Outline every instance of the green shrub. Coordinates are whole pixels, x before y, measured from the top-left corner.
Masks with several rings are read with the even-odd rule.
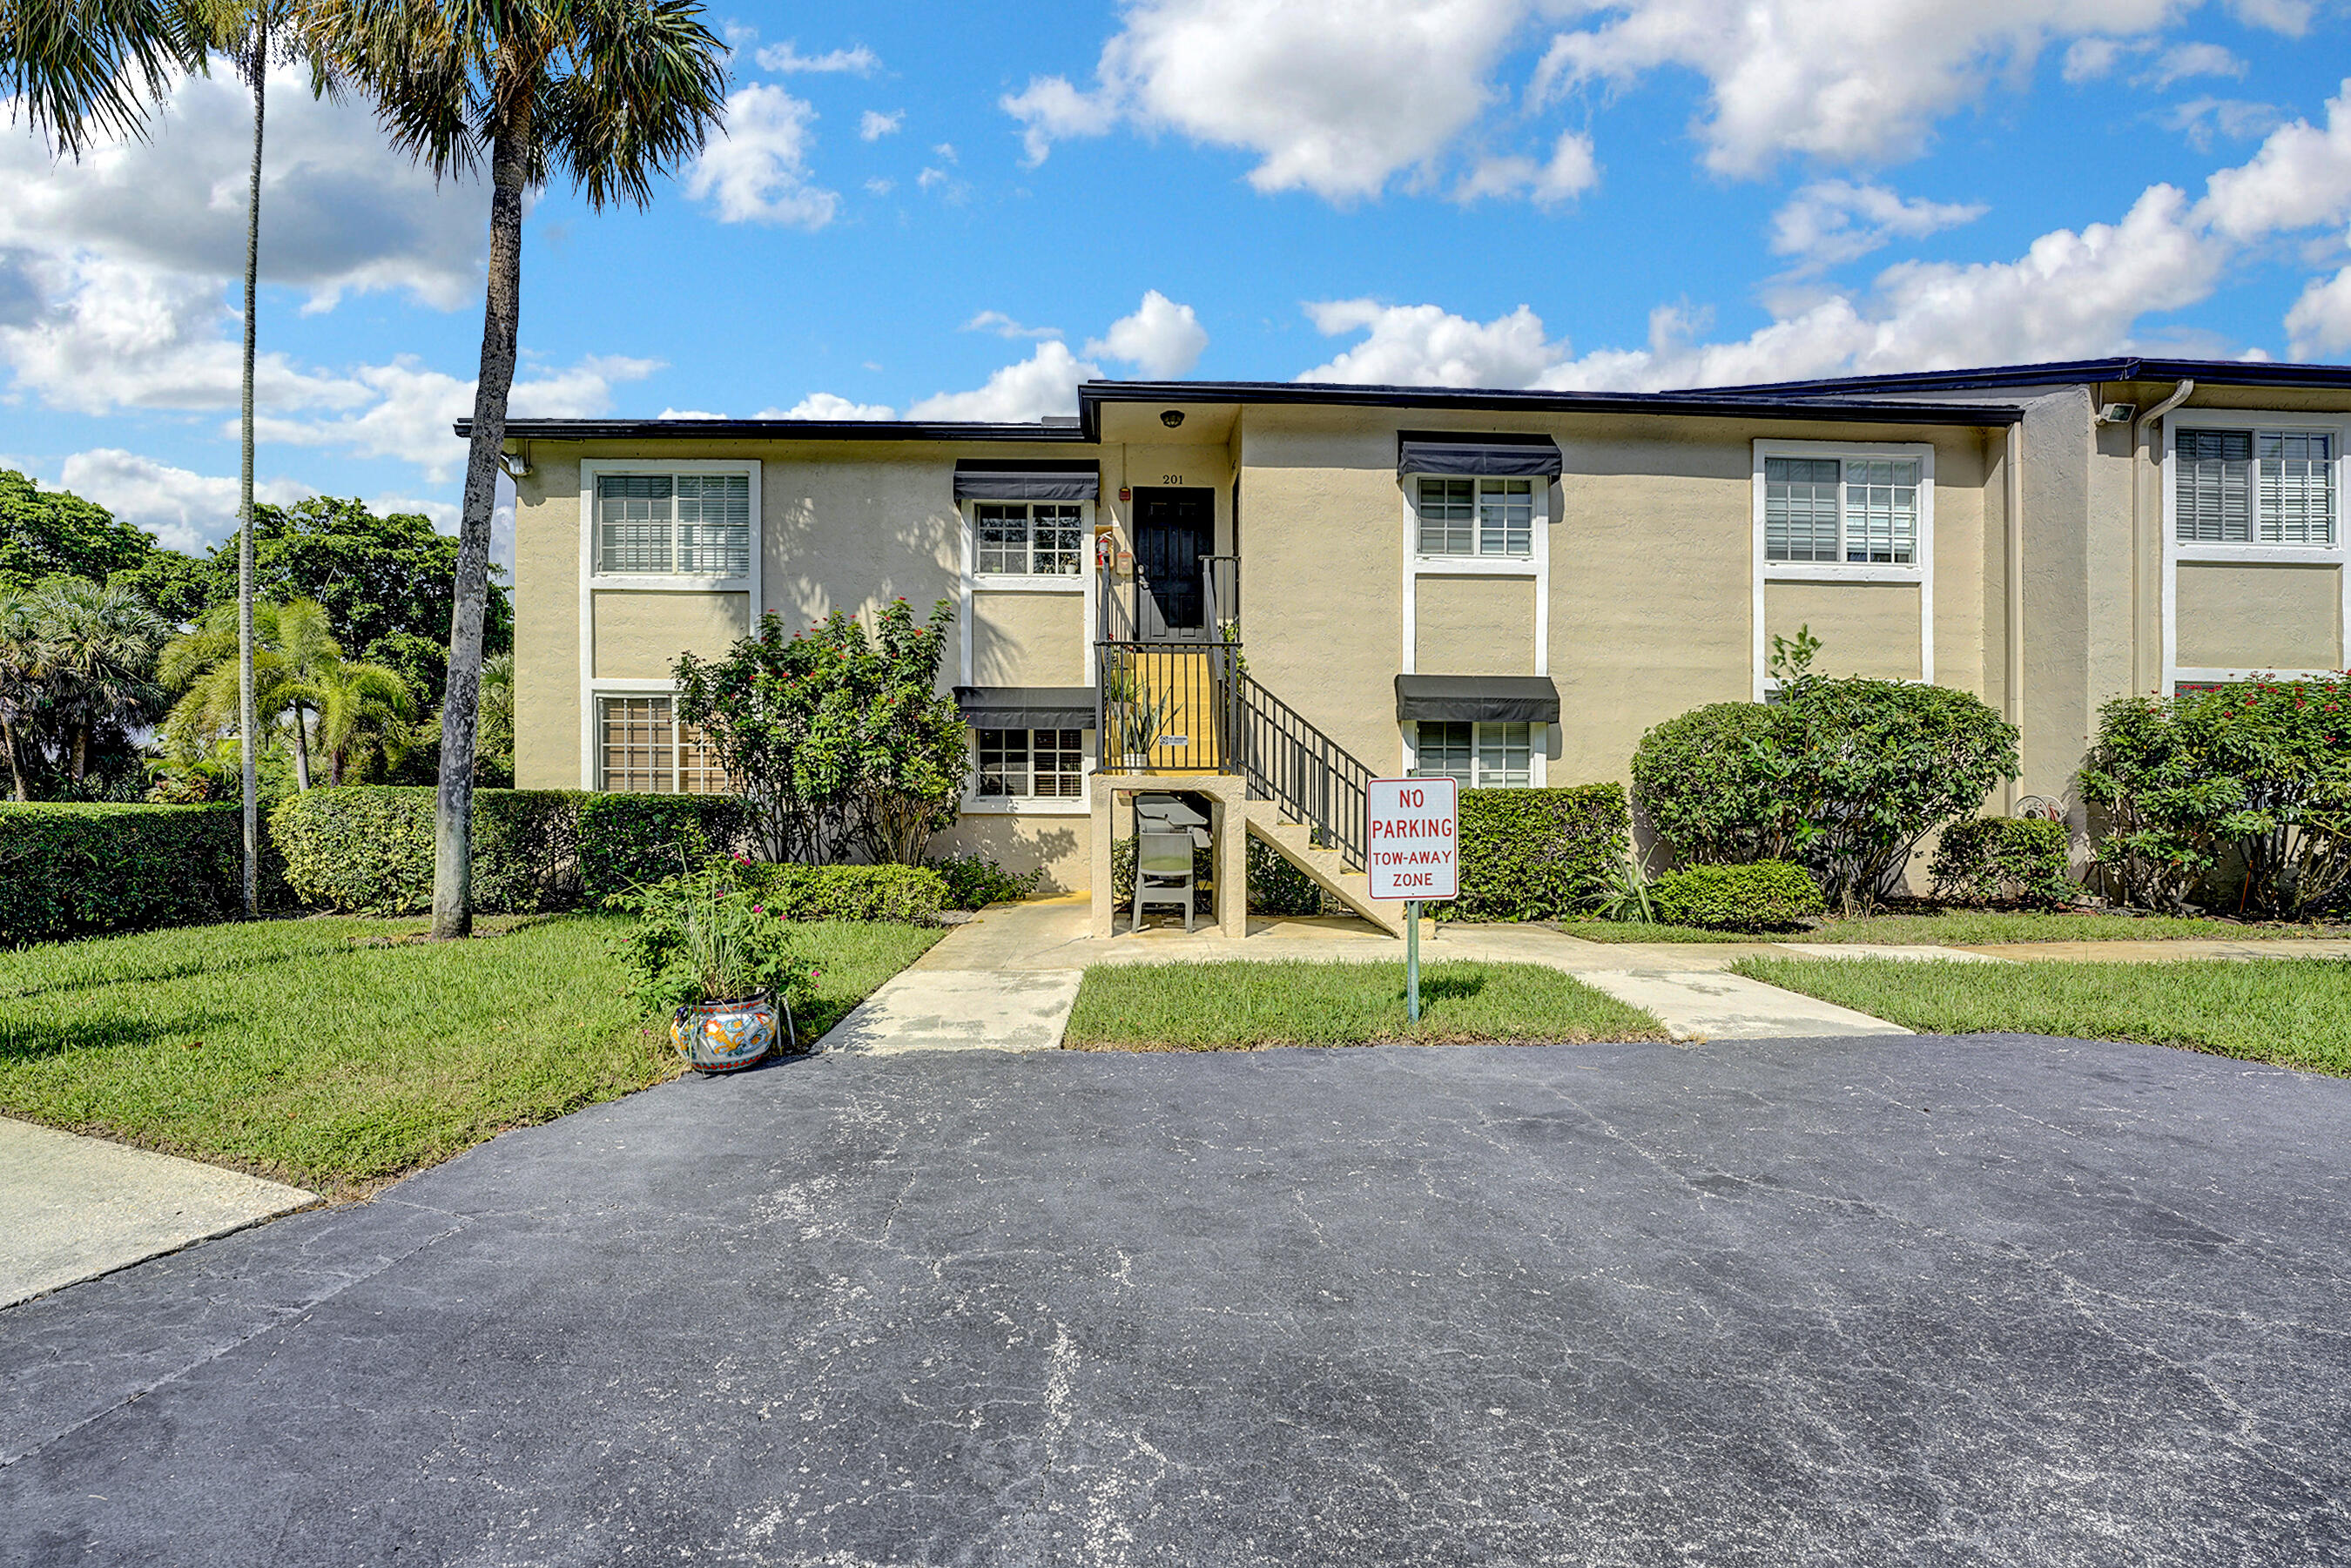
[[[0,805],[0,945],[12,946],[87,934],[190,924],[232,917],[242,911],[243,837],[240,812],[233,806],[172,806],[42,803]],[[261,889],[265,904],[282,902],[283,885],[265,840]]]
[[[1268,842],[1252,836],[1248,839],[1246,849],[1249,913],[1269,916],[1315,916],[1326,912],[1327,901],[1321,885]]]
[[[1867,908],[1898,877],[1921,838],[1980,807],[1991,788],[2017,773],[2016,729],[1977,696],[1949,688],[1895,681],[1799,675],[1769,705],[1712,705],[1658,726],[1645,736],[1632,766],[1643,811],[1686,863],[1732,863],[1768,859],[1798,860],[1813,871],[1827,898],[1851,915]]]
[[[809,865],[756,862],[737,866],[742,886],[755,894],[768,911],[789,920],[860,920],[932,925],[947,903],[949,889],[946,880],[936,869],[890,864]]]
[[[2079,779],[2081,796],[2108,818],[2093,852],[2111,890],[2129,904],[2176,911],[2227,870],[2220,892],[2232,909],[2298,918],[2337,902],[2351,886],[2351,674],[2314,680],[2261,681],[2179,696],[2118,698],[2101,710],[2098,737]]]
[[[1628,814],[1625,789],[1615,782],[1547,789],[1485,789],[1462,791],[1459,798],[1460,898],[1436,905],[1438,919],[1492,921],[1552,920],[1582,913],[1591,903],[1596,888],[1627,853]]]
[[[435,789],[425,786],[360,786],[315,789],[286,799],[270,814],[270,834],[286,858],[286,881],[302,903],[357,913],[396,915],[430,909],[433,894]],[[578,900],[578,825],[585,795],[578,790],[475,790],[473,845],[473,894],[475,909],[486,913],[528,913],[567,906]]]
[[[1667,924],[1727,930],[1782,929],[1825,912],[1821,889],[1802,867],[1782,861],[1768,860],[1736,865],[1691,865],[1656,878],[1650,894],[1658,919]]]
[[[931,858],[925,863],[945,880],[947,890],[945,907],[956,910],[978,910],[992,904],[1017,902],[1033,896],[1046,875],[1042,867],[1015,876],[982,854],[974,852]]]
[[[1950,901],[1984,903],[2013,898],[2045,904],[2069,903],[2077,890],[2069,874],[2070,836],[2063,823],[2033,819],[1980,818],[1956,822],[1945,830],[1929,871],[1936,895]]]
[[[754,820],[746,803],[734,796],[598,792],[581,796],[577,830],[579,873],[583,895],[592,905],[638,884],[653,883],[702,864],[712,855],[748,852]]]

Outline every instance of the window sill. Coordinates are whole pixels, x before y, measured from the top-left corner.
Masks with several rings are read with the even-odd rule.
[[[2346,555],[2341,545],[2289,545],[2207,541],[2177,541],[2175,547],[2176,559],[2184,561],[2230,562],[2283,564],[2342,564]]]
[[[1539,564],[1533,556],[1428,555],[1416,553],[1412,559],[1415,575],[1478,575],[1539,576]]]
[[[727,592],[751,592],[753,584],[749,576],[716,577],[684,574],[614,574],[597,572],[590,574],[589,586],[593,591]]]
[[[1086,589],[1083,574],[1033,575],[993,574],[975,572],[972,581],[975,591],[1083,593]]]
[[[1766,580],[1826,582],[1923,582],[1925,571],[1923,565],[1883,565],[1829,562],[1766,562],[1763,574]]]

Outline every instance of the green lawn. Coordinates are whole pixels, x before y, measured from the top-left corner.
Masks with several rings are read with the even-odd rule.
[[[2035,912],[1954,910],[1928,915],[1882,915],[1851,921],[1833,920],[1816,929],[1760,934],[1728,933],[1670,925],[1595,921],[1565,924],[1562,928],[1577,938],[1604,943],[1782,942],[1890,945],[1977,945],[2036,942],[2124,940],[2287,940],[2351,936],[2346,928],[2233,923],[2210,919]]]
[[[1406,1024],[1402,964],[1226,961],[1096,966],[1086,970],[1064,1041],[1072,1049],[1142,1051],[1242,1049],[1267,1046],[1665,1039],[1665,1032],[1654,1016],[1623,1004],[1554,969],[1524,964],[1443,961],[1423,965],[1423,1016],[1417,1028]]]
[[[1931,1033],[2020,1032],[2136,1041],[2186,1048],[2336,1074],[2351,1075],[2351,962],[2334,959],[2198,960],[2139,963],[2050,961],[2011,964],[1772,958],[1741,959],[1732,972],[1864,1011],[1914,1030]]]
[[[443,1158],[509,1127],[540,1122],[673,1076],[678,1069],[662,1027],[636,1014],[610,947],[626,922],[610,915],[486,922],[502,933],[455,945],[389,940],[422,931],[425,922],[324,918],[222,925],[40,946],[0,955],[0,1113],[251,1170],[340,1196]],[[844,921],[802,927],[820,975],[819,1004],[801,1026],[811,1040],[938,938],[937,931]]]

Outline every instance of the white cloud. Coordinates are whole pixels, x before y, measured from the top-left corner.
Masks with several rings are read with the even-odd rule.
[[[1755,175],[1789,152],[1841,162],[1880,162],[1916,154],[1939,117],[1975,100],[1994,78],[2020,79],[2043,47],[2062,38],[2090,37],[2104,42],[2151,33],[2168,24],[2179,7],[2175,0],[1998,0],[1962,7],[1943,0],[1625,0],[1600,10],[1596,22],[1556,36],[1537,75],[1537,98],[1580,84],[1626,84],[1663,68],[1682,68],[1699,73],[1709,84],[1709,111],[1696,128],[1708,168],[1726,174]],[[2097,62],[2095,48],[2074,62],[2078,71]]]
[[[896,188],[893,180],[879,176],[867,179],[864,183],[864,189],[870,193],[877,197],[886,196]]]
[[[1114,322],[1102,338],[1087,342],[1084,353],[1121,361],[1136,366],[1146,379],[1164,380],[1179,377],[1191,371],[1210,340],[1190,305],[1178,305],[1155,289],[1147,291],[1135,312]]]
[[[879,57],[867,47],[861,45],[847,48],[837,48],[818,56],[803,56],[798,53],[793,39],[758,49],[755,58],[761,68],[776,74],[839,73],[870,76],[880,67]]]
[[[665,406],[656,417],[662,420],[722,420],[729,417],[722,412],[713,412],[687,409],[683,410]]]
[[[860,120],[859,135],[862,140],[871,142],[894,133],[903,128],[905,112],[902,110],[886,113],[866,110]]]
[[[772,85],[751,83],[729,95],[726,135],[708,143],[687,172],[684,189],[691,199],[714,199],[720,221],[772,223],[814,230],[831,222],[838,207],[837,193],[810,184],[806,162],[812,138],[810,127],[817,113],[811,105]]]
[[[2124,55],[2143,50],[2145,44],[2126,44],[2112,37],[2089,37],[2078,39],[2068,46],[2062,61],[2061,75],[2065,82],[2077,84],[2103,78],[2110,74]]]
[[[1006,313],[987,308],[977,313],[958,329],[966,331],[984,331],[1008,339],[1040,340],[1062,336],[1060,329],[1048,327],[1029,328]]]
[[[2282,116],[2276,106],[2269,103],[2204,96],[2178,104],[2166,113],[2164,123],[2183,134],[2192,147],[2200,152],[2209,152],[2216,139],[2238,140],[2265,134],[2280,123]]]
[[[2351,350],[2351,267],[2346,267],[2329,279],[2313,280],[2284,318],[2294,357],[2307,360],[2325,354],[2341,355]]]
[[[2191,42],[2175,46],[2163,51],[2141,80],[2142,84],[2161,90],[2185,78],[2206,76],[2242,78],[2248,69],[2246,63],[2226,47],[2208,42]]]
[[[1033,422],[1053,414],[1075,413],[1077,388],[1083,381],[1102,379],[1099,366],[1077,358],[1062,341],[1040,342],[1029,359],[994,372],[981,388],[965,392],[935,394],[914,403],[906,417],[915,420],[999,422]]]
[[[999,101],[1020,124],[1029,161],[1041,162],[1055,141],[1105,132],[1123,120],[1144,131],[1172,130],[1199,142],[1243,151],[1259,158],[1249,180],[1260,193],[1304,189],[1338,203],[1375,195],[1398,173],[1432,162],[1484,113],[1498,94],[1490,78],[1507,44],[1530,12],[1531,0],[1322,0],[1319,5],[1269,5],[1255,0],[1139,0],[1126,7],[1122,29],[1103,47],[1092,90],[1080,90],[1062,77],[1043,77]]]
[[[375,401],[360,413],[333,419],[266,419],[257,422],[257,434],[263,441],[340,448],[362,456],[393,458],[418,465],[431,480],[443,481],[463,471],[467,445],[452,433],[454,421],[472,414],[475,383],[425,366],[413,356],[402,356],[387,365],[364,367],[355,374]],[[617,356],[591,356],[562,370],[528,371],[517,376],[509,394],[508,412],[512,418],[588,417],[611,412],[614,383],[642,380],[662,367],[659,361]]]
[[[1527,305],[1483,325],[1430,306],[1384,306],[1367,298],[1309,303],[1304,309],[1318,331],[1330,338],[1360,331],[1367,334],[1362,342],[1296,378],[1302,382],[1469,387],[1522,387],[1533,385],[1566,356],[1567,344],[1550,342],[1541,321]]]
[[[2228,9],[2241,22],[2248,26],[2264,28],[2292,37],[2300,37],[2306,33],[2315,9],[2314,0],[2230,0]]]
[[[117,448],[99,448],[71,455],[64,460],[60,486],[100,505],[121,520],[153,533],[166,547],[194,554],[235,531],[240,502],[240,480],[235,476],[205,476]],[[256,500],[286,507],[319,492],[308,486],[282,478],[256,483]]]
[[[1578,132],[1562,132],[1547,163],[1519,155],[1481,160],[1456,188],[1455,198],[1465,203],[1487,197],[1527,195],[1540,206],[1554,206],[1583,193],[1598,183],[1599,171],[1591,137]]]
[[[2335,98],[2329,99],[2324,130],[2300,119],[2270,133],[2249,162],[2211,175],[2199,214],[2219,231],[2239,240],[2251,240],[2270,233],[2332,224],[2351,209],[2351,80],[2346,80]]]
[[[757,417],[762,419],[889,421],[896,417],[893,410],[888,405],[859,403],[829,392],[811,393],[789,409],[772,408],[763,409]]]
[[[1917,238],[1974,221],[1989,209],[1982,204],[1938,203],[1925,198],[1905,198],[1883,185],[1829,179],[1803,186],[1774,214],[1770,248],[1773,254],[1797,258],[1802,269],[1814,270],[1848,262],[1884,246],[1896,237]]]

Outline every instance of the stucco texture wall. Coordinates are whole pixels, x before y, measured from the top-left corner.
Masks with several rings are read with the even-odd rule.
[[[743,593],[596,591],[591,596],[595,675],[601,679],[669,679],[678,654],[690,652],[702,658],[719,658],[749,630],[748,595]]]
[[[1823,643],[1812,667],[1813,674],[1833,676],[1859,675],[1883,679],[1917,680],[1921,673],[1920,585],[1906,582],[1835,583],[1776,581],[1766,584],[1766,637],[1792,637],[1803,626]]]
[[[1473,576],[1453,577],[1421,575],[1416,582],[1416,669],[1418,673],[1478,675],[1521,675],[1535,672],[1536,581],[1532,577]]]
[[[973,685],[1017,686],[1075,686],[1084,684],[1086,640],[1083,595],[1079,593],[995,592],[978,590],[973,600]]]
[[[1090,815],[1045,816],[971,812],[961,817],[952,828],[932,840],[932,854],[981,853],[1016,875],[1041,868],[1047,873],[1040,893],[1051,894],[1081,891],[1088,886],[1092,822]]]
[[[2341,668],[2341,569],[2333,566],[2181,562],[2178,567],[2177,654],[2180,665],[2241,670],[2333,669]]]
[[[580,644],[578,596],[580,564],[579,465],[575,458],[542,458],[517,486],[514,600],[516,624],[516,783],[522,788],[576,788],[580,784]]]

